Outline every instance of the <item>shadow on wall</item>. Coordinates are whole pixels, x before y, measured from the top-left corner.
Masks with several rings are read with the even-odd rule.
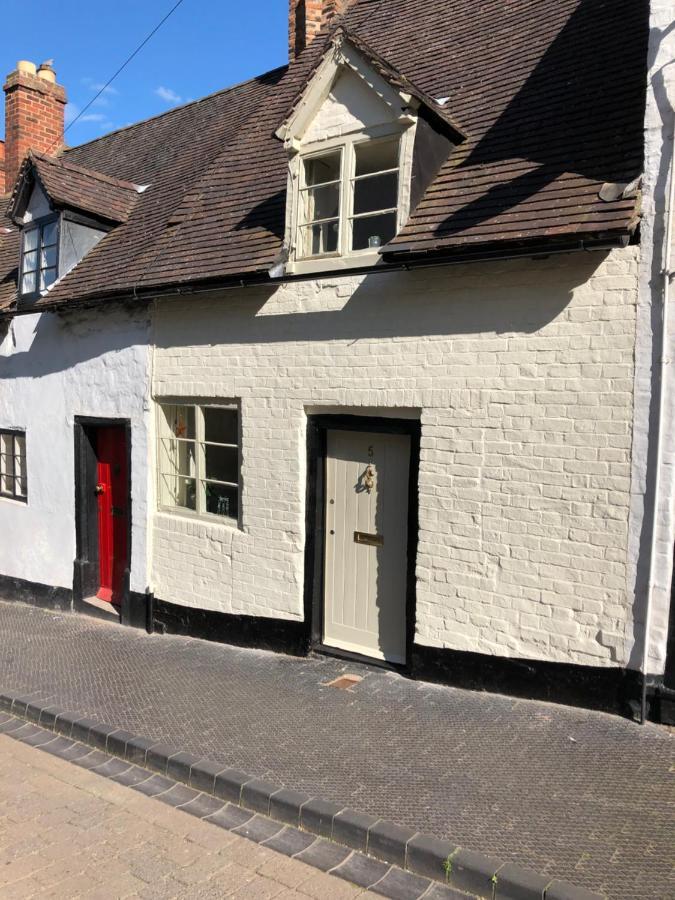
[[[61,316],[53,313],[45,313],[16,317],[8,327],[7,334],[0,330],[0,380],[40,378],[72,369],[79,365],[111,353],[122,352],[135,345],[146,343],[149,323],[148,309],[140,309],[126,315],[118,308],[85,312],[73,312]]]
[[[581,0],[518,92],[457,170],[517,159],[532,162],[531,170],[501,183],[454,213],[438,227],[445,235],[466,229],[468,219],[474,226],[530,198],[566,172],[598,182],[630,181],[641,173],[644,104],[641,98],[645,83],[649,5],[645,0]],[[608,18],[623,21],[623,28],[611,28],[612,42],[608,42]],[[617,91],[616,86],[634,85],[632,91],[624,87]]]
[[[658,301],[651,304],[651,374],[647,457],[645,465],[646,479],[644,505],[645,514],[642,519],[636,572],[633,645],[628,664],[629,668],[640,668],[643,659],[645,638],[644,629],[650,572],[651,543],[654,520],[649,511],[654,509],[654,499],[657,458],[657,438],[661,388],[660,379],[661,336],[663,327],[662,304]],[[654,218],[653,249],[650,277],[650,287],[653,297],[662,296],[665,242],[665,231],[664,227],[670,176],[670,155],[673,151],[673,137],[675,126],[675,112],[668,93],[668,79],[664,70],[675,63],[669,59],[651,75],[650,83],[656,106],[659,124],[660,158],[659,167],[654,184],[653,213]],[[653,27],[650,34],[649,59],[649,71],[652,72],[664,42],[675,29],[674,23],[662,30]]]
[[[326,279],[314,290],[311,284],[225,293],[213,299],[214,316],[184,316],[187,298],[172,315],[170,302],[161,308],[156,331],[157,346],[166,349],[172,346],[209,346],[217,344],[347,341],[404,337],[512,334],[534,334],[558,317],[568,305],[576,287],[586,284],[606,258],[607,252],[576,253],[555,264],[526,262],[529,272],[522,262],[511,263],[453,267],[423,272],[415,271],[368,275],[339,309],[324,309],[329,297],[334,298],[339,279]],[[291,312],[285,307],[283,298],[296,291],[301,295]],[[182,316],[179,329],[175,324],[175,315]],[[314,311],[311,306],[321,303],[322,309]]]

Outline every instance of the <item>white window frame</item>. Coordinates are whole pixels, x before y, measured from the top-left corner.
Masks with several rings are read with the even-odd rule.
[[[223,524],[238,525],[241,520],[242,507],[241,450],[241,413],[239,404],[234,401],[215,401],[197,400],[173,398],[157,398],[157,461],[156,465],[158,510],[172,514],[185,515]],[[237,414],[237,444],[223,444],[205,440],[204,408],[234,410]],[[194,475],[180,475],[162,472],[162,440],[171,440],[195,445],[195,468]],[[237,482],[228,482],[206,477],[206,457],[205,448],[207,444],[220,447],[237,448]],[[220,515],[206,511],[201,483],[220,484],[227,487],[235,488],[237,492],[237,516]],[[164,491],[162,480],[163,476],[195,481],[196,489],[195,510],[177,505],[167,505],[162,502]],[[194,408],[195,414],[195,438],[182,438],[175,435],[166,433],[166,417],[162,407],[175,406]]]
[[[303,148],[291,161],[290,177],[293,186],[292,247],[289,270],[297,273],[373,265],[382,259],[377,249],[367,248],[360,250],[351,249],[354,215],[354,198],[356,147],[366,142],[388,142],[398,139],[398,168],[384,171],[396,171],[398,175],[398,192],[396,210],[396,234],[400,229],[409,209],[410,160],[415,129],[386,126],[326,140]],[[341,182],[338,245],[337,251],[313,256],[303,254],[303,227],[310,223],[304,221],[303,193],[308,187],[305,181],[305,161],[341,150]],[[393,208],[387,210],[373,211],[368,216],[392,212]]]
[[[57,214],[51,214],[32,221],[24,226],[22,233],[21,260],[20,271],[19,294],[24,300],[35,299],[41,296],[58,280],[61,250],[60,246],[61,228],[61,216]],[[44,251],[55,247],[55,261],[53,266],[42,266],[42,256]],[[44,232],[48,225],[55,225],[55,243],[44,245]],[[24,291],[24,279],[27,274],[35,274],[35,289],[31,291]],[[54,279],[45,287],[41,286],[43,272],[54,270]],[[36,247],[30,251],[26,249],[27,235],[36,233]],[[27,268],[26,261],[28,253],[36,252],[36,267],[31,269]]]
[[[0,428],[0,498],[27,504],[28,500],[28,488],[26,432],[22,430],[10,428]],[[7,472],[3,447],[7,439],[11,439],[12,473]],[[21,460],[21,479],[23,483],[24,490],[23,494],[17,493],[16,489],[17,475],[17,459]],[[12,482],[12,490],[6,490],[5,486],[8,479]],[[17,452],[18,441],[22,442],[23,452]]]

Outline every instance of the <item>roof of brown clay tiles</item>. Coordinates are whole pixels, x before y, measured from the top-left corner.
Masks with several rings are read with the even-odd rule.
[[[397,237],[385,249],[385,259],[489,254],[500,248],[619,239],[630,234],[636,223],[636,198],[604,202],[598,195],[604,182],[629,183],[640,175],[643,163],[643,126],[647,56],[647,0],[432,0],[356,0],[339,23],[391,80],[396,76],[466,136],[449,155]],[[287,155],[275,134],[320,62],[330,36],[326,32],[288,66],[64,152],[58,163],[39,162],[59,184],[63,203],[73,190],[82,203],[90,183],[98,205],[106,194],[109,213],[132,189],[119,189],[119,183],[150,186],[135,198],[126,218],[38,302],[38,307],[182,285],[264,276],[280,254],[284,237]],[[0,236],[0,265],[16,269],[19,245],[15,234]]]

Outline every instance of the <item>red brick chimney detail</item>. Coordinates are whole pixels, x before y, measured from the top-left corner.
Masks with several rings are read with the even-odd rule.
[[[311,42],[321,29],[335,18],[343,14],[353,0],[290,0],[289,15],[289,58],[292,59],[299,55]]]
[[[62,148],[64,140],[64,119],[66,100],[65,88],[55,83],[55,76],[49,64],[43,64],[38,70],[30,63],[23,62],[8,76],[4,86],[5,96],[5,171],[4,184],[0,185],[7,193],[13,189],[21,164],[30,150],[53,154]]]

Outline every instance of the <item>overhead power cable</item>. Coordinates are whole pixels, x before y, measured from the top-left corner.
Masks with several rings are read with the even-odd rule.
[[[173,6],[142,41],[125,60],[108,80],[98,91],[96,94],[84,107],[67,126],[64,130],[64,135],[96,101],[106,90],[118,76],[137,55],[185,0],[178,0]],[[55,149],[53,145],[50,149]]]

